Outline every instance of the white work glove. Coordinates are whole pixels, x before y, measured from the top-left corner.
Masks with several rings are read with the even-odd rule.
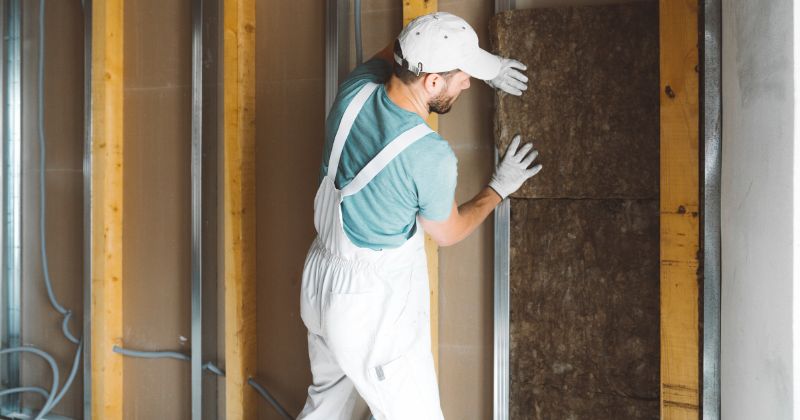
[[[499,89],[512,95],[519,96],[527,89],[528,78],[521,72],[526,70],[527,66],[520,62],[512,59],[505,58],[501,58],[501,67],[499,75],[493,79],[485,81],[489,86]]]
[[[538,164],[529,169],[529,167],[534,161],[538,155],[538,150],[532,150],[533,145],[529,142],[520,148],[519,147],[521,136],[517,134],[513,139],[504,156],[491,179],[488,185],[504,199],[511,194],[520,188],[524,182],[535,175],[542,169],[542,165]]]

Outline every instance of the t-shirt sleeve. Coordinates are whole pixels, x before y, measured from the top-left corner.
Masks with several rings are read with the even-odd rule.
[[[420,216],[430,221],[445,221],[449,216],[452,209],[457,181],[457,158],[446,141],[437,136],[438,140],[434,140],[430,149],[419,159],[419,166],[415,172],[415,182],[417,189]]]
[[[384,83],[388,79],[392,70],[391,65],[383,59],[378,58],[374,58],[357,66],[345,79],[340,85],[340,92],[349,91],[354,85],[362,85],[366,82]]]

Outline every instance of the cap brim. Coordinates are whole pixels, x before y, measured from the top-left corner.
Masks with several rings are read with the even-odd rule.
[[[501,67],[501,59],[497,56],[486,51],[480,48],[478,48],[474,53],[464,58],[462,63],[458,68],[473,77],[483,80],[489,80],[493,79],[499,75]]]

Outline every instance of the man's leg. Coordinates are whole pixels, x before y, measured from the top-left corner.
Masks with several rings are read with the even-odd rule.
[[[424,262],[409,275],[392,279],[393,285],[388,294],[377,294],[338,296],[332,299],[327,312],[327,321],[324,333],[341,368],[353,383],[378,420],[442,420],[437,381],[431,352],[429,316],[429,286]]]
[[[430,291],[425,260],[423,257],[412,273],[408,300],[400,317],[391,330],[394,336],[384,337],[378,345],[401,340],[407,334],[414,338],[406,354],[374,370],[377,390],[385,404],[385,419],[390,420],[420,419],[429,420],[443,420],[443,415],[441,410],[437,378],[431,348],[430,315]],[[376,414],[378,420],[383,419]]]
[[[342,371],[323,338],[309,331],[308,336],[309,355],[313,379],[313,383],[308,390],[308,397],[304,409],[297,419],[318,420],[351,420],[357,396],[353,383]]]

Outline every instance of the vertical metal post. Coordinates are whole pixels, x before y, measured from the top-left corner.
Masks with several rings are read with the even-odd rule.
[[[203,9],[204,0],[192,0],[192,113],[191,160],[191,268],[191,395],[192,407],[191,411],[193,420],[202,420],[202,415],[202,307],[202,188],[203,182],[202,173],[203,141],[202,137],[203,91]]]
[[[206,0],[203,7],[203,101],[202,124],[203,128],[202,199],[202,292],[202,353],[204,362],[215,361],[225,357],[220,353],[218,345],[220,327],[217,317],[224,310],[220,302],[218,263],[222,236],[218,230],[218,208],[222,203],[218,187],[221,166],[219,149],[221,120],[220,104],[222,63],[220,54],[222,53],[222,2],[218,0]],[[214,419],[221,417],[219,396],[224,394],[224,377],[209,375],[205,372],[203,376],[203,418]]]
[[[325,111],[327,116],[334,101],[337,89],[338,81],[338,65],[337,61],[338,33],[337,0],[327,0],[326,3],[326,72],[325,95]]]
[[[510,361],[510,229],[511,207],[510,199],[504,199],[494,211],[494,387],[494,404],[494,420],[505,420],[509,419]],[[495,14],[516,8],[516,0],[495,0]],[[494,158],[497,165],[499,158],[499,150]]]
[[[507,420],[509,416],[509,398],[510,376],[509,368],[510,350],[510,333],[509,329],[510,321],[510,293],[509,289],[510,271],[510,199],[504,199],[494,211],[494,350],[494,390],[493,394],[494,404],[494,420]]]
[[[5,94],[3,116],[2,174],[3,194],[2,232],[3,238],[2,257],[3,327],[1,348],[17,347],[21,345],[21,179],[21,43],[21,0],[5,0],[5,17],[3,73],[4,78],[3,89]],[[14,388],[20,385],[19,372],[20,374],[19,353],[12,353],[2,362],[2,388]],[[20,410],[20,402],[19,393],[2,398],[2,408],[15,412]]]
[[[92,419],[91,401],[92,389],[91,360],[91,310],[92,284],[91,280],[92,266],[92,214],[91,210],[92,196],[92,111],[92,0],[83,0],[84,22],[84,143],[83,166],[83,230],[84,234],[83,245],[83,334],[83,419]]]
[[[501,13],[501,12],[509,10],[512,10],[516,8],[516,0],[495,0],[495,14]]]
[[[504,199],[494,211],[494,345],[493,420],[508,420],[509,416],[510,362],[510,229],[511,207],[510,199]],[[495,0],[495,14],[516,8],[515,0]],[[499,162],[499,151],[496,151],[495,164]]]
[[[347,74],[349,67],[349,44],[347,35],[349,32],[349,0],[326,0],[326,81],[325,110],[327,115],[335,99],[338,89],[339,79]]]
[[[701,23],[703,36],[701,84],[702,88],[701,135],[704,140],[702,160],[704,168],[702,212],[701,212],[703,231],[702,239],[703,261],[703,347],[702,376],[703,392],[702,399],[704,420],[718,420],[720,416],[720,279],[721,266],[720,245],[720,199],[721,136],[721,0],[704,0]]]

